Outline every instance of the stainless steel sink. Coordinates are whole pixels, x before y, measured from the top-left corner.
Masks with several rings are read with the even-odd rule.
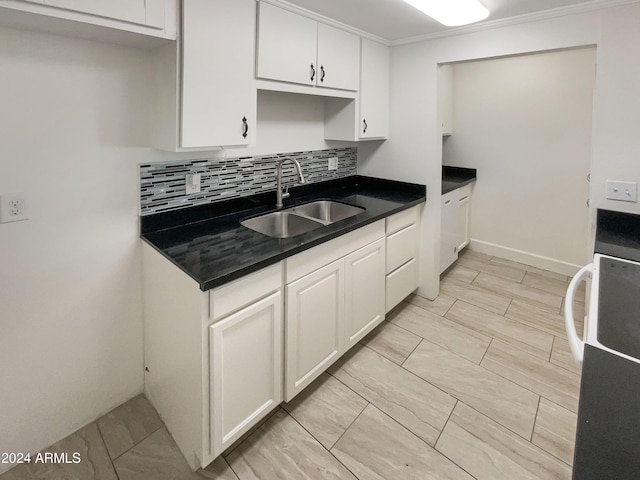
[[[329,200],[321,200],[294,207],[291,210],[292,212],[319,220],[326,224],[332,223],[341,220],[354,216],[366,210],[363,208]]]
[[[301,205],[284,210],[270,213],[261,216],[245,219],[240,222],[243,226],[268,236],[278,238],[287,238],[299,235],[340,220],[354,216],[364,211],[364,208],[328,200],[322,200]]]
[[[289,211],[279,211],[248,219],[240,221],[241,225],[268,236],[278,238],[287,238],[302,234],[325,225],[315,220],[297,215]]]

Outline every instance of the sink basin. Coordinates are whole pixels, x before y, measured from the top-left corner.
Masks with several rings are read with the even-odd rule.
[[[323,226],[324,224],[314,220],[297,215],[289,211],[278,211],[257,217],[246,219],[239,223],[244,226],[258,232],[271,237],[280,238],[287,238],[302,234]]]
[[[292,209],[293,212],[307,217],[311,217],[319,220],[326,224],[331,223],[354,216],[364,211],[366,209],[359,207],[350,205],[334,201],[326,200],[321,200],[297,206]]]

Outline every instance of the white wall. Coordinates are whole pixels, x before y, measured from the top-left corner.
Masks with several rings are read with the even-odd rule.
[[[594,107],[593,164],[591,182],[591,200],[594,207],[640,214],[640,204],[606,200],[606,179],[640,182],[640,61],[640,5],[635,4],[626,8],[617,8],[604,11],[602,15],[602,33],[598,45],[596,85]]]
[[[324,111],[325,105],[324,98],[317,96],[265,91],[258,91],[258,123],[256,147],[237,151],[238,156],[258,155],[281,152],[291,152],[305,150],[319,150],[344,146],[353,146],[353,143],[330,141],[324,141]]]
[[[624,204],[604,200],[605,178],[614,174],[618,180],[640,181],[640,164],[637,160],[640,138],[633,130],[640,122],[640,66],[637,61],[640,56],[640,4],[634,3],[629,5],[526,23],[397,47],[392,50],[390,139],[381,145],[373,145],[359,149],[359,173],[425,182],[428,189],[428,199],[423,218],[420,293],[431,298],[437,295],[439,282],[437,265],[439,260],[441,163],[442,148],[439,127],[436,78],[438,63],[444,63],[590,45],[597,45],[597,68],[593,118],[592,147],[591,208],[602,207],[631,210],[640,213],[639,204]]]
[[[596,50],[591,48],[460,63],[453,65],[454,133],[443,141],[443,165],[477,168],[479,175],[473,193],[471,225],[472,248],[492,254],[537,264],[556,271],[572,274],[588,261],[588,210],[589,187],[587,176],[590,170],[593,93],[595,77]]]
[[[25,192],[29,206],[30,220],[0,226],[0,452],[30,451],[45,447],[142,390],[142,338],[139,249],[137,237],[137,164],[150,158],[141,146],[145,137],[148,75],[144,56],[133,50],[0,28],[0,69],[2,76],[0,100],[0,193]]]
[[[140,242],[138,236],[138,164],[180,158],[204,158],[222,153],[171,154],[146,148],[153,82],[149,52],[76,39],[0,28],[0,194],[25,192],[31,213],[29,221],[0,225],[0,452],[37,451],[64,437],[143,390],[143,370]],[[260,148],[223,152],[231,156],[327,148],[323,138],[324,106],[319,98],[266,93],[260,94],[258,136]],[[0,473],[11,465],[0,464]]]

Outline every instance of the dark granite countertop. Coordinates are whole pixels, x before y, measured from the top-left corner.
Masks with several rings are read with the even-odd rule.
[[[449,166],[442,165],[442,195],[464,186],[477,180],[477,169]]]
[[[601,480],[605,479],[626,480],[637,480],[640,476],[640,365],[634,362],[586,344],[584,354],[573,472],[573,480]]]
[[[620,212],[598,209],[597,214],[597,224],[595,244],[595,252],[640,262],[640,215],[636,215]]]
[[[201,290],[205,291],[241,277],[351,231],[426,201],[426,187],[422,185],[358,176],[344,178],[290,189],[291,197],[285,201],[285,208],[321,199],[329,199],[362,207],[366,210],[353,217],[324,226],[298,236],[282,239],[269,237],[242,226],[238,223],[245,218],[275,211],[275,192],[194,207],[186,209],[141,217],[141,238],[175,264],[199,284]]]

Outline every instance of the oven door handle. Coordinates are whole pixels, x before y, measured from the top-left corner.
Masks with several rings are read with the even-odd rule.
[[[593,270],[593,264],[588,264],[580,269],[571,281],[568,287],[566,296],[564,313],[565,321],[565,326],[572,355],[576,363],[582,364],[584,353],[584,346],[585,342],[581,340],[577,333],[575,323],[573,311],[573,304],[575,295],[578,287],[581,282],[592,274]]]

